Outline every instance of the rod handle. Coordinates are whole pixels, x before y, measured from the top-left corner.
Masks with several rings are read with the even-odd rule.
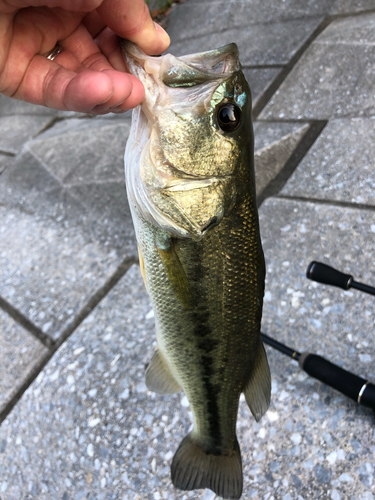
[[[318,355],[305,352],[301,354],[298,362],[301,368],[310,375],[317,379],[334,388],[350,398],[364,406],[371,408],[375,411],[375,385],[356,375],[343,369]]]
[[[306,272],[306,276],[310,279],[324,284],[336,286],[346,290],[350,288],[353,280],[352,276],[341,272],[325,264],[316,261],[312,261],[309,265]]]

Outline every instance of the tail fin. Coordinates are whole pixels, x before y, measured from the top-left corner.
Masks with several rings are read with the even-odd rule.
[[[183,490],[191,490],[203,488],[209,488],[218,495],[226,499],[240,499],[243,485],[241,456],[239,445],[237,440],[233,451],[227,455],[215,455],[206,453],[202,447],[188,434],[181,443],[173,459],[171,469],[172,482],[176,488]]]

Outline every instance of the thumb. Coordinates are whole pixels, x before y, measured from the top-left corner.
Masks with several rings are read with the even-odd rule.
[[[104,0],[97,11],[108,26],[118,35],[137,44],[146,54],[153,55],[159,54],[165,51],[170,45],[170,40],[168,35],[162,28],[152,21],[148,7],[143,0]]]

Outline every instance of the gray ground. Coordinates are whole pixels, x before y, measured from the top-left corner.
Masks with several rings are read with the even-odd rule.
[[[0,97],[0,500],[161,499],[216,498],[211,491],[180,493],[171,486],[169,467],[176,447],[191,426],[189,404],[183,395],[164,397],[148,392],[144,384],[144,365],[149,360],[155,341],[153,314],[139,271],[134,233],[126,200],[123,175],[123,152],[130,126],[130,116],[96,118],[42,108]],[[253,90],[256,146],[256,159],[261,229],[268,270],[262,330],[293,347],[318,353],[366,379],[375,381],[374,322],[374,298],[355,291],[346,292],[307,281],[304,271],[311,260],[322,260],[354,275],[357,280],[375,284],[375,164],[375,5],[373,0],[230,0],[189,0],[175,7],[170,18],[171,52],[177,55],[217,47],[233,41],[238,43],[244,69]],[[243,400],[239,410],[238,435],[243,455],[244,499],[374,499],[374,413],[307,375],[290,359],[267,347],[272,375],[272,402],[268,413],[256,424]]]

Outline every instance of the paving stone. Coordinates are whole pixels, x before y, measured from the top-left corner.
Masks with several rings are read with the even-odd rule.
[[[114,250],[98,244],[85,234],[85,229],[79,230],[81,226],[68,222],[56,223],[38,218],[35,214],[30,214],[0,206],[0,238],[1,295],[52,338],[57,339],[95,292],[102,287],[107,279],[113,274],[121,260]]]
[[[374,32],[375,20],[375,12],[351,17],[343,17],[345,18],[335,20],[319,37],[316,42],[318,43],[337,44],[341,43],[346,44],[358,44],[363,46],[367,44],[371,45],[375,43],[375,36]]]
[[[10,401],[20,387],[47,353],[47,348],[45,348],[41,342],[29,333],[2,310],[0,308],[0,413]]]
[[[306,279],[305,274],[308,263],[312,260],[321,260],[355,276],[360,281],[375,284],[373,234],[371,227],[375,221],[375,212],[277,199],[268,199],[260,208],[260,221],[267,266],[267,277],[262,329],[271,336],[293,348],[322,355],[331,361],[367,379],[375,380],[373,340],[373,298],[359,292],[349,292],[315,283]],[[268,492],[272,495],[277,487],[279,499],[288,494],[288,498],[330,497],[329,490],[335,489],[338,496],[331,498],[371,498],[371,487],[361,484],[352,460],[362,464],[368,460],[360,458],[359,450],[368,458],[375,450],[375,435],[373,431],[373,417],[370,410],[358,406],[339,393],[303,373],[295,363],[276,351],[267,348],[273,380],[271,409],[259,423],[260,431],[265,446],[253,451],[253,455],[259,453],[260,478],[264,469],[263,461],[280,464],[276,473],[272,471],[272,483]],[[360,442],[357,452],[345,445],[350,442],[350,431]],[[354,481],[344,482],[339,479],[344,470]],[[359,422],[365,424],[367,437],[362,439]],[[253,450],[255,438],[249,441],[249,448]],[[298,490],[292,476],[298,476]],[[267,419],[274,420],[270,425],[273,431],[269,430]],[[281,428],[287,435],[280,437]],[[275,445],[276,451],[269,452]],[[274,462],[269,461],[270,454]]]
[[[148,392],[144,384],[144,367],[150,358],[155,341],[155,335],[151,308],[138,267],[134,266],[90,315],[51,360],[0,428],[0,465],[6,500],[23,498],[26,493],[41,500],[53,498],[85,498],[90,494],[100,499],[166,498],[170,499],[213,498],[209,491],[185,493],[173,489],[170,480],[170,462],[180,441],[190,428],[191,414],[183,395],[161,396]],[[344,270],[355,271],[358,278],[371,278],[368,262],[374,259],[370,227],[374,213],[270,198],[261,207],[261,223],[268,270],[264,320],[264,329],[297,348],[320,352],[363,376],[375,379],[374,363],[360,363],[360,356],[365,353],[372,359],[372,298],[315,285],[304,277],[306,262],[321,255]],[[277,352],[267,349],[273,378],[271,408],[258,424],[241,399],[237,429],[243,457],[244,479],[244,498],[268,498],[277,487],[279,498],[309,498],[309,492],[324,497],[334,488],[342,498],[367,498],[371,490],[365,483],[371,480],[366,463],[371,463],[375,447],[372,414],[299,370],[295,362]],[[328,225],[331,220],[341,220],[343,225]],[[367,474],[364,482],[355,474],[358,469],[362,475]],[[336,244],[339,240],[348,242],[348,248]],[[353,481],[340,480],[344,474],[351,477]],[[355,245],[368,249],[367,254]]]
[[[261,68],[257,69],[253,68],[243,68],[243,72],[249,84],[251,90],[252,98],[252,103],[253,107],[257,104],[259,100],[270,85],[276,78],[279,74],[282,68]]]
[[[257,153],[279,142],[286,137],[293,136],[297,134],[299,139],[301,133],[305,133],[309,126],[307,123],[285,122],[256,121],[254,124],[254,148]]]
[[[170,482],[166,467],[171,461],[163,459],[168,451],[176,446],[174,434],[179,439],[190,425],[186,409],[181,417],[179,410],[180,394],[169,398],[152,395],[144,386],[144,367],[152,353],[155,337],[151,308],[138,267],[134,266],[57,353],[20,403],[30,410],[29,421],[35,419],[31,427],[16,408],[19,426],[17,447],[12,451],[8,439],[15,428],[6,421],[0,429],[0,443],[5,442],[0,458],[2,480],[6,485],[7,499],[20,498],[31,482],[38,498],[78,498],[91,492],[104,498],[136,498],[136,492],[146,499],[152,491],[159,491]],[[40,401],[33,411],[31,400],[37,396]],[[22,471],[19,467],[20,459],[23,463]],[[153,469],[160,471],[155,476]]]
[[[309,127],[309,124],[289,123],[279,123],[257,122],[254,124],[255,150],[255,168],[256,176],[257,194],[260,195],[266,186],[274,179],[284,166],[299,142]]]
[[[29,145],[29,149],[35,157],[45,164],[48,170],[65,185],[79,185],[89,182],[97,182],[123,180],[124,176],[124,152],[126,141],[130,128],[130,121],[125,118],[122,122],[106,120],[96,118],[94,119],[74,119],[61,122],[41,136],[36,139]]]
[[[373,159],[375,155],[375,117],[369,118],[337,119],[330,121],[280,193],[288,195],[309,198],[333,200],[371,205],[375,205],[375,181],[373,169]]]
[[[4,171],[8,164],[13,160],[13,156],[9,155],[1,154],[0,152],[0,174]]]
[[[185,39],[189,39],[212,33],[217,33],[229,29],[241,27],[248,27],[256,24],[277,22],[325,15],[331,8],[334,0],[315,0],[302,3],[298,0],[290,0],[279,2],[272,0],[265,0],[199,1],[189,1],[172,10],[168,28],[168,32],[173,42]]]
[[[82,211],[80,202],[74,199],[55,177],[48,172],[38,159],[34,157],[26,147],[23,152],[16,158],[13,161],[2,175],[0,179],[0,194],[1,206],[15,209],[28,214],[34,214],[39,218],[51,219],[57,222],[63,220],[68,214],[71,219],[72,223],[79,217]]]
[[[101,288],[125,257],[137,257],[133,227],[126,197],[122,160],[129,123],[112,122],[108,120],[72,120],[68,123],[63,123],[28,144],[10,167],[0,176],[0,257],[1,295],[53,339],[57,339],[96,291]],[[65,179],[72,184],[64,184]]]
[[[375,284],[373,265],[375,254],[373,242],[374,238],[375,211],[363,210],[284,199],[271,199],[262,204],[260,211],[261,227],[267,266],[267,291],[265,298],[263,329],[281,341],[301,351],[317,352],[363,376],[375,379],[375,365],[372,361],[375,357],[372,347],[373,326],[373,297],[357,291],[347,291],[315,283],[307,279],[305,275],[308,264],[313,260],[322,261],[353,276],[360,282]],[[369,363],[360,362],[363,354],[369,354]]]
[[[64,117],[64,118],[80,116],[87,116],[87,114],[73,112],[67,111],[60,111],[45,107],[10,98],[0,94],[0,116],[17,115],[39,115],[57,117]]]
[[[188,41],[174,42],[172,43],[169,51],[177,56],[214,49],[225,45],[229,43],[236,42],[239,48],[241,62],[244,66],[249,65],[268,65],[272,64],[279,65],[286,64],[323,19],[319,17],[307,18],[309,19],[295,20],[275,23],[252,25],[245,28],[235,28],[206,35],[194,37]],[[256,43],[250,43],[253,39]]]
[[[337,14],[342,14],[355,13],[370,10],[374,10],[374,4],[373,0],[337,0],[332,7],[330,13],[334,15]]]
[[[75,197],[81,200],[82,205],[87,209],[88,216],[86,223],[94,237],[95,241],[107,248],[109,252],[116,252],[119,256],[124,254],[136,256],[135,238],[123,179],[122,181],[114,181],[91,183],[70,187],[69,192]]]
[[[0,117],[0,151],[5,153],[14,154],[18,153],[21,149],[25,142],[31,139],[40,133],[53,120],[49,117],[39,116],[7,116],[5,117]]]
[[[336,117],[372,116],[375,112],[375,96],[373,83],[375,76],[375,55],[374,38],[375,14],[367,14],[358,16],[335,20],[327,28],[305,53],[259,117],[270,119],[326,119]]]
[[[271,0],[233,0],[226,3],[231,6],[236,4],[247,13],[247,21],[257,18],[266,21],[272,19],[277,19],[281,20],[302,17],[309,15],[321,15],[327,13],[334,15],[341,14],[347,14],[374,10],[374,5],[373,0],[309,0],[302,3],[298,0],[283,0],[283,2],[275,2]],[[218,7],[225,8],[223,0],[189,0],[188,5],[194,5],[195,9],[190,14],[198,19],[206,12],[211,12],[216,19],[221,19],[221,14]],[[177,16],[173,10],[171,18],[174,23]],[[207,15],[206,22],[213,22]],[[181,5],[178,5],[177,10],[181,10]],[[235,11],[231,16],[236,16]],[[195,29],[192,25],[189,29]],[[220,27],[219,22],[216,29]],[[203,8],[199,8],[203,3]],[[227,20],[231,22],[232,18]]]

